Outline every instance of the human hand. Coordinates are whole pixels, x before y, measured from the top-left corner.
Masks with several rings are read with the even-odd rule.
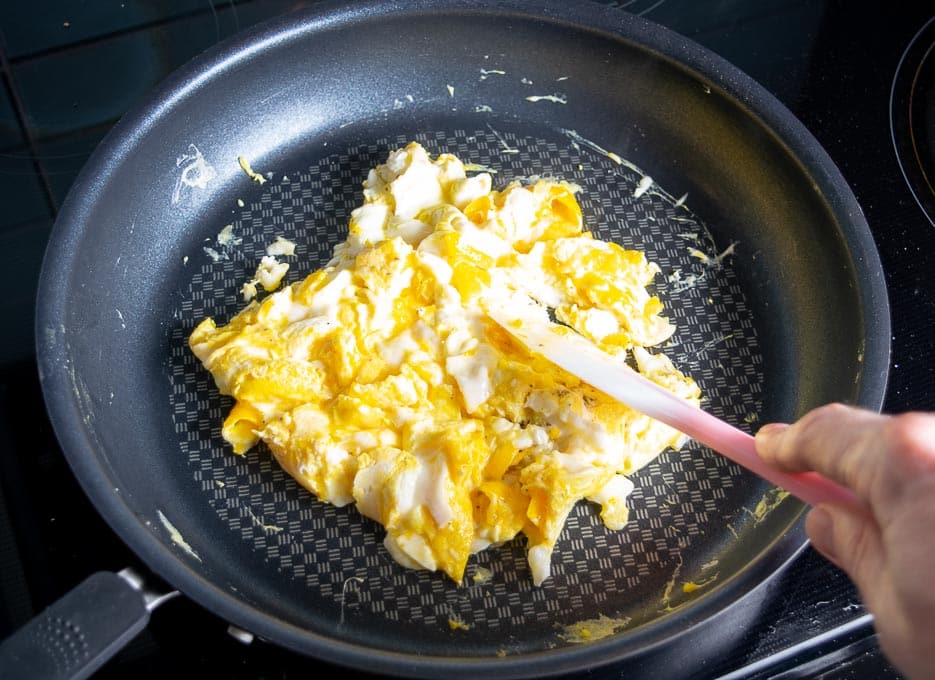
[[[899,670],[911,679],[935,678],[935,415],[918,413],[888,416],[837,404],[817,408],[792,425],[772,424],[762,427],[756,436],[757,451],[767,462],[787,472],[816,471],[853,490],[866,505],[861,508],[827,503],[816,506],[806,518],[806,531],[814,548],[847,573],[856,585],[873,617],[883,652]]]

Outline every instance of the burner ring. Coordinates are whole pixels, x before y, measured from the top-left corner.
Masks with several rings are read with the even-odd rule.
[[[935,16],[915,34],[904,52],[897,67],[892,84],[890,100],[890,125],[892,140],[898,163],[911,192],[929,221],[935,226]]]

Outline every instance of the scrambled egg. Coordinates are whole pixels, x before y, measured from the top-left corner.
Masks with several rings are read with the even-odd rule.
[[[679,447],[682,434],[626,407],[524,348],[484,314],[492,301],[516,300],[573,328],[608,353],[635,364],[644,375],[691,402],[699,402],[699,388],[663,355],[644,348],[664,342],[675,329],[661,314],[663,305],[645,289],[659,270],[642,255],[584,233],[574,185],[550,180],[492,190],[488,172],[468,177],[461,161],[447,153],[432,159],[419,144],[393,151],[364,181],[364,203],[351,214],[348,238],[335,248],[332,261],[309,277],[249,305],[222,327],[209,318],[200,323],[190,337],[191,349],[213,376],[220,391],[236,400],[221,431],[238,455],[263,440],[286,471],[322,500],[341,506],[350,504],[385,527],[387,551],[405,567],[443,571],[460,584],[470,554],[525,534],[532,577],[537,586],[550,576],[550,557],[569,512],[581,498],[600,504],[600,517],[609,528],[620,529],[627,520],[626,498],[634,486],[627,477],[670,446]]]

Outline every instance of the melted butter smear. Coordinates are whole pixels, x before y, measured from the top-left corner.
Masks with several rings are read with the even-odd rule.
[[[567,642],[576,644],[592,642],[611,636],[619,630],[628,626],[631,621],[631,617],[611,618],[601,614],[597,618],[581,621],[564,627],[559,636]]]

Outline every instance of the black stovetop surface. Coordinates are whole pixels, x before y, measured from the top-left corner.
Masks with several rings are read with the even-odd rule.
[[[0,337],[0,639],[92,572],[132,566],[160,586],[98,516],[71,475],[46,418],[36,370],[33,331],[35,293],[43,251],[58,208],[79,169],[113,123],[173,70],[212,44],[257,22],[311,4],[298,0],[100,0],[94,2],[51,0],[41,3],[0,3],[0,250],[0,312],[7,321]],[[892,312],[892,361],[884,410],[935,409],[935,259],[935,231],[901,173],[890,132],[890,90],[902,55],[933,13],[891,4],[774,0],[753,3],[742,0],[629,0],[610,4],[661,23],[717,52],[756,79],[788,106],[825,147],[852,187],[872,229],[885,270]],[[776,581],[761,616],[729,658],[714,659],[695,676],[863,678],[898,677],[879,652],[859,597],[846,577],[808,548]],[[149,627],[98,673],[98,677],[154,677],[174,673],[235,678],[298,677],[326,669],[325,665],[258,641],[246,647],[227,634],[227,624],[185,598],[177,598],[155,613]],[[594,671],[594,677],[620,677],[623,668]]]

